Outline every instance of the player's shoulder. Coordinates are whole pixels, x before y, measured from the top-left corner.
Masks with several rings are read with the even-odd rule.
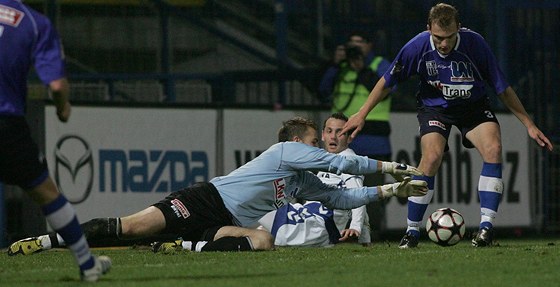
[[[310,150],[322,150],[320,149],[300,142],[290,141],[286,141],[284,142],[280,142],[272,145],[269,149],[282,149],[291,151],[296,152],[307,152]]]
[[[426,43],[429,43],[430,39],[430,33],[427,31],[423,31],[419,33],[410,40],[409,43],[410,44],[422,45]]]
[[[463,27],[461,28],[460,28],[458,32],[462,40],[467,40],[484,41],[484,37],[476,31]]]
[[[302,143],[298,142],[290,141],[285,141],[287,142],[282,142],[274,144],[270,148],[265,151],[265,153],[280,153],[283,158],[299,158],[305,156],[317,155],[322,154],[329,154],[322,149]]]
[[[51,25],[49,18],[43,14],[32,8],[26,4],[19,1],[12,1],[8,3],[3,3],[4,8],[7,9],[11,8],[17,10],[17,12],[12,11],[8,12],[4,12],[7,14],[14,15],[21,21],[30,21],[34,23],[34,25],[40,25],[38,26],[47,25]],[[16,15],[19,13],[24,15]]]
[[[428,31],[424,31],[419,33],[411,39],[404,45],[402,49],[403,53],[410,55],[414,55],[418,53],[422,54],[424,52],[422,51],[431,50],[430,39],[430,34]]]

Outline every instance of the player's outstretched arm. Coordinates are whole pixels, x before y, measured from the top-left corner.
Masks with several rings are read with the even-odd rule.
[[[344,135],[342,134],[350,133],[348,140],[349,143],[356,137],[363,127],[365,123],[365,119],[368,114],[380,101],[384,99],[391,90],[390,88],[385,88],[385,81],[384,77],[381,77],[376,84],[370,93],[366,101],[362,106],[358,112],[350,117],[339,134]]]
[[[413,180],[409,177],[405,177],[402,182],[398,182],[396,183],[383,185],[378,187],[379,198],[382,199],[388,198],[392,196],[402,197],[417,196],[422,196],[426,194],[428,190],[427,187],[427,182],[422,180]]]
[[[528,133],[531,138],[536,141],[538,145],[551,151],[553,150],[553,145],[550,141],[534,123],[529,116],[526,111],[524,107],[513,88],[508,87],[504,92],[498,95],[500,99],[508,108],[527,128]]]

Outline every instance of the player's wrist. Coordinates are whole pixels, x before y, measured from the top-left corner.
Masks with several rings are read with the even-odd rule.
[[[379,197],[381,200],[389,198],[393,196],[394,194],[394,185],[396,184],[386,184],[378,187],[379,195]]]
[[[392,162],[381,161],[381,172],[382,174],[391,173],[393,169],[393,165]]]

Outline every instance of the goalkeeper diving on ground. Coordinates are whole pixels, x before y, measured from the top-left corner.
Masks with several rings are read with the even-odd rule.
[[[235,251],[274,250],[274,238],[268,231],[257,229],[259,220],[267,213],[278,209],[296,199],[318,201],[328,208],[349,209],[359,207],[376,200],[381,200],[393,196],[404,197],[424,195],[427,191],[427,182],[419,180],[412,180],[406,176],[415,175],[423,175],[421,171],[414,167],[394,162],[383,162],[359,156],[334,154],[318,148],[317,125],[312,121],[298,116],[283,123],[278,133],[279,143],[273,145],[253,160],[224,176],[216,177],[205,183],[199,183],[170,194],[164,199],[135,214],[119,218],[115,217],[93,219],[81,225],[87,240],[93,246],[155,236],[169,236],[181,239],[195,251]],[[366,174],[380,172],[390,174],[403,181],[373,187],[343,188],[324,184],[312,171],[322,170],[335,173]],[[9,255],[30,254],[52,248],[66,246],[59,234],[52,233],[46,235],[24,239],[13,243],[8,250]]]

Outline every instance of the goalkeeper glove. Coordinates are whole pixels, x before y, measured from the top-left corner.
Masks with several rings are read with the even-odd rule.
[[[424,196],[427,192],[427,182],[422,180],[411,180],[411,177],[404,177],[403,181],[384,185],[378,187],[380,191],[379,196],[382,199],[388,198],[392,196],[402,197],[417,196]]]
[[[423,175],[423,172],[418,169],[418,168],[404,164],[395,162],[382,162],[382,168],[381,172],[390,174],[398,181],[403,181],[405,176],[411,175],[415,175],[419,176]]]

